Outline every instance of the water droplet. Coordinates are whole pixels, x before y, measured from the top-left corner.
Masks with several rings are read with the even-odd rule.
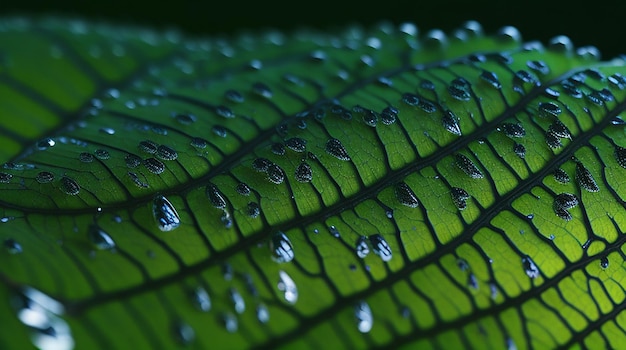
[[[576,169],[575,178],[580,187],[590,192],[597,192],[600,190],[593,176],[589,170],[578,160],[576,163]]]
[[[114,241],[110,236],[110,235],[96,225],[90,225],[88,231],[88,237],[90,241],[97,249],[104,250],[109,250],[114,249],[116,245]]]
[[[221,221],[225,228],[229,229],[232,227],[233,223],[232,217],[231,217],[230,213],[225,210],[224,210],[221,217],[220,216],[220,221]]]
[[[366,333],[370,332],[373,326],[373,317],[371,309],[367,303],[363,301],[361,301],[356,304],[354,311],[357,325],[357,329],[362,333]]]
[[[465,173],[472,178],[476,179],[485,177],[482,173],[476,166],[472,160],[462,154],[455,154],[455,162],[458,167]]]
[[[404,93],[402,96],[402,101],[406,104],[410,106],[417,106],[420,102],[420,101],[419,97],[411,93]]]
[[[214,125],[211,130],[212,130],[213,133],[219,137],[225,138],[228,136],[228,132],[226,128],[220,125]]]
[[[461,271],[469,271],[470,267],[469,268],[469,264],[466,259],[460,258],[458,258],[457,261],[457,265]]]
[[[529,277],[534,279],[535,278],[539,277],[540,273],[538,268],[533,261],[529,256],[526,256],[522,258],[522,264],[525,271],[528,276]]]
[[[518,138],[523,137],[526,135],[526,131],[524,127],[523,127],[521,123],[504,123],[498,128],[507,136],[513,138]]]
[[[273,163],[268,166],[267,171],[267,179],[271,182],[275,184],[280,184],[284,182],[285,176],[284,172],[281,167],[276,164]]]
[[[253,84],[252,88],[255,93],[265,98],[271,98],[273,94],[270,88],[266,85],[262,83],[258,82]]]
[[[0,172],[0,183],[10,183],[11,178],[12,180],[13,175],[8,173]]]
[[[501,84],[497,76],[494,72],[483,70],[480,76],[481,79],[497,89],[501,89]]]
[[[282,292],[285,299],[289,304],[296,304],[298,297],[298,293],[297,286],[288,274],[280,269],[279,274],[279,280],[277,286],[278,290]]]
[[[609,84],[610,83],[614,86],[620,90],[624,90],[626,87],[626,78],[619,73],[615,73],[608,77]]]
[[[476,290],[479,288],[478,281],[476,277],[473,273],[469,273],[468,275],[467,284],[469,287],[475,290]]]
[[[519,158],[524,159],[526,154],[526,149],[524,145],[516,142],[513,146],[513,150],[514,152]]]
[[[61,189],[63,192],[69,195],[77,195],[80,191],[80,187],[77,182],[73,179],[69,177],[65,176],[63,176],[60,181]]]
[[[334,138],[330,138],[326,143],[325,149],[327,153],[331,155],[340,160],[346,161],[350,161],[351,159],[343,145],[340,140]]]
[[[222,315],[222,320],[224,324],[225,329],[230,333],[235,333],[238,329],[238,321],[235,315],[231,313],[226,313]]]
[[[148,140],[144,140],[140,142],[138,146],[141,151],[146,153],[149,154],[155,154],[157,151],[158,146],[155,142]]]
[[[177,152],[172,148],[168,146],[164,145],[160,145],[157,149],[156,154],[157,157],[163,160],[170,161],[176,160],[178,156]]]
[[[445,110],[442,119],[442,123],[446,131],[458,136],[461,136],[462,134],[460,127],[459,120],[457,116],[451,111],[449,110]]]
[[[367,243],[367,237],[363,236],[360,236],[357,240],[356,242],[355,249],[357,256],[362,259],[366,257],[369,253],[370,251],[369,247]]]
[[[272,259],[279,263],[286,263],[291,261],[295,256],[292,245],[289,239],[283,232],[279,231],[272,238],[270,242],[270,249],[272,252]]]
[[[192,114],[176,114],[174,117],[180,124],[185,125],[189,125],[193,124],[196,120],[197,118]]]
[[[312,170],[311,166],[307,163],[305,162],[301,162],[298,166],[295,171],[295,177],[296,181],[303,183],[307,183],[312,181]]]
[[[180,218],[176,210],[169,200],[162,195],[158,195],[154,198],[152,207],[153,215],[157,223],[157,225],[160,230],[165,232],[175,230],[180,224]]]
[[[239,292],[234,288],[230,288],[229,291],[229,295],[235,309],[236,313],[241,314],[245,311],[245,302],[243,298]]]
[[[39,172],[36,176],[36,181],[41,184],[44,184],[52,182],[54,179],[54,174],[50,173],[52,172],[45,171],[41,171],[43,172]]]
[[[569,130],[565,124],[558,120],[556,120],[548,127],[547,132],[547,133],[551,133],[560,138],[564,138],[571,139],[571,134]]]
[[[159,160],[155,158],[146,158],[148,159],[144,159],[143,163],[147,170],[156,175],[163,173],[165,169],[165,165]]]
[[[252,163],[252,168],[258,172],[267,172],[270,165],[273,164],[271,161],[265,158],[256,158]]]
[[[549,74],[550,70],[546,63],[540,60],[531,60],[526,62],[527,65],[531,70],[543,75]]]
[[[74,348],[74,341],[68,323],[60,317],[65,311],[62,304],[36,289],[27,287],[22,290],[22,294],[15,298],[15,305],[17,309],[17,316],[20,321],[30,329],[31,333],[31,340],[36,347],[42,349],[70,350]]]
[[[451,188],[451,195],[454,203],[458,210],[464,210],[467,206],[467,202],[466,202],[470,197],[470,196],[464,189],[456,187],[452,187],[454,188]]]
[[[569,176],[563,169],[559,168],[558,168],[554,171],[553,175],[555,180],[560,183],[565,184],[569,182],[570,181],[570,177]]]
[[[100,132],[107,135],[113,135],[115,134],[115,130],[113,128],[107,127],[103,127],[99,129],[99,133]]]
[[[332,226],[329,226],[329,232],[332,236],[336,238],[341,238],[339,230],[334,225],[330,225]]]
[[[608,257],[605,256],[601,258],[600,263],[601,268],[604,269],[608,268],[609,264],[609,262]]]
[[[396,108],[392,107],[387,107],[380,113],[381,120],[384,125],[389,125],[394,124],[396,120],[398,115],[398,111]]]
[[[84,163],[89,163],[93,162],[94,158],[95,157],[91,154],[87,152],[83,152],[79,154],[79,160]]]
[[[417,196],[409,186],[404,182],[400,182],[396,184],[395,193],[396,197],[400,203],[406,206],[411,208],[415,208],[419,206],[419,202]]]
[[[258,320],[261,324],[265,324],[269,321],[270,317],[268,308],[263,304],[259,304],[256,308],[256,315]]]
[[[21,245],[16,241],[13,239],[7,239],[5,240],[4,240],[3,244],[6,250],[11,254],[17,254],[22,253],[23,250]]]
[[[140,179],[138,174],[133,172],[128,172],[127,174],[136,186],[140,188],[149,188],[149,184],[145,180],[145,176],[141,175],[144,177],[144,181]]]
[[[278,142],[271,144],[271,152],[274,154],[282,156],[283,155],[286,153],[285,149],[285,145],[279,142]]]
[[[461,78],[458,78],[451,82],[451,83],[447,88],[448,93],[454,98],[461,101],[469,101],[471,97],[469,90],[470,85],[466,80]]]
[[[127,154],[124,159],[125,161],[126,166],[129,168],[135,168],[140,165],[142,161],[141,158],[133,154]]]
[[[384,262],[389,262],[392,258],[392,253],[391,249],[389,245],[382,235],[378,234],[373,235],[369,236],[371,246],[372,246],[374,253],[381,257]]]
[[[221,209],[225,209],[227,205],[227,203],[222,193],[218,190],[217,186],[211,183],[210,183],[206,186],[205,193],[209,200],[212,205],[216,208]]]
[[[241,182],[236,187],[236,191],[241,195],[245,196],[249,196],[251,191],[250,187],[245,183]]]
[[[107,160],[110,158],[110,154],[107,150],[101,149],[97,149],[94,153],[95,157],[101,160]]]
[[[195,308],[203,312],[209,312],[211,309],[211,299],[208,292],[202,287],[196,287],[191,294],[191,300]]]
[[[231,101],[231,102],[240,103],[244,102],[244,98],[242,94],[235,90],[227,90],[225,93],[226,100],[227,99]]]
[[[189,344],[193,342],[195,338],[195,333],[192,327],[184,322],[177,322],[174,326],[174,334],[177,340],[183,344]]]
[[[251,217],[251,218],[255,218],[259,216],[260,214],[260,208],[258,204],[254,202],[249,202],[247,206],[247,215]]]
[[[56,142],[52,139],[51,138],[47,138],[37,142],[36,146],[38,150],[43,151],[55,146]]]
[[[304,152],[306,149],[307,140],[297,137],[294,137],[286,140],[285,141],[285,146],[292,150],[296,152]]]
[[[202,149],[206,148],[208,144],[206,140],[203,139],[198,137],[193,137],[190,142],[191,146],[196,147],[194,148]]]

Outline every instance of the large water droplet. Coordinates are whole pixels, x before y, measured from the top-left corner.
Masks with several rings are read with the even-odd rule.
[[[372,314],[371,309],[367,303],[361,300],[355,307],[355,316],[359,332],[364,333],[368,333],[372,329],[373,323],[373,318]]]
[[[24,325],[28,326],[31,332],[31,340],[36,347],[43,350],[53,349],[58,350],[73,349],[75,344],[69,326],[66,321],[60,317],[65,311],[62,304],[43,293],[33,288],[26,287],[14,302],[17,309],[17,317]]]
[[[387,262],[392,259],[392,253],[391,249],[389,245],[382,235],[378,234],[375,234],[369,237],[371,245],[372,245],[374,253],[380,256],[383,261]]]
[[[152,209],[154,217],[160,230],[165,232],[173,230],[177,228],[180,224],[180,218],[176,210],[169,200],[162,195],[157,195],[154,199]]]
[[[17,254],[22,253],[23,250],[21,245],[16,241],[13,239],[6,239],[3,243],[6,250],[11,254]]]
[[[358,257],[363,259],[364,258],[368,255],[370,251],[369,247],[367,243],[367,238],[364,236],[360,236],[357,241],[355,246],[355,250]]]
[[[289,275],[285,272],[281,270],[279,273],[279,281],[277,285],[278,290],[282,292],[284,297],[287,302],[291,304],[296,304],[298,297],[298,291],[296,285]]]

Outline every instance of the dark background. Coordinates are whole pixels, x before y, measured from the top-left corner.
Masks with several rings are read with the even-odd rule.
[[[273,28],[288,30],[304,26],[325,29],[331,29],[350,23],[368,25],[384,19],[397,23],[412,21],[423,31],[439,28],[449,31],[470,19],[478,20],[489,33],[505,25],[514,25],[521,31],[525,40],[538,39],[545,42],[555,35],[564,34],[570,37],[576,46],[594,45],[601,49],[604,58],[610,58],[626,52],[626,1],[615,0],[569,1],[507,0],[497,1],[489,0],[461,1],[441,0],[393,2],[389,0],[347,1],[336,0],[276,1],[222,0],[201,1],[197,0],[162,1],[156,0],[25,0],[0,0],[0,14],[57,14],[107,20],[114,22],[141,24],[156,28],[176,27],[190,34],[208,35],[217,34],[231,34],[244,29]]]

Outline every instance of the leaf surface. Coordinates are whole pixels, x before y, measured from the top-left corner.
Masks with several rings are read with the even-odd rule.
[[[6,164],[0,171],[0,236],[5,248],[0,254],[0,311],[4,325],[0,348],[21,348],[30,343],[41,348],[256,348],[362,348],[407,346],[413,348],[550,348],[576,345],[616,347],[623,339],[624,261],[625,191],[622,181],[626,164],[623,112],[626,81],[623,60],[600,62],[593,48],[572,49],[565,37],[556,38],[548,45],[522,44],[515,29],[505,28],[496,36],[482,36],[478,24],[470,23],[448,38],[436,30],[418,38],[414,27],[384,25],[368,30],[353,28],[332,34],[305,31],[289,34],[274,32],[229,38],[189,39],[175,32],[157,33],[142,29],[52,19],[32,21],[12,18],[1,21],[0,110],[0,160]]]

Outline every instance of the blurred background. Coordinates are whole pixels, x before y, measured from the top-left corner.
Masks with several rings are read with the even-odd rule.
[[[562,34],[568,35],[576,46],[594,45],[601,49],[604,58],[610,58],[626,52],[625,28],[626,18],[626,1],[614,0],[579,1],[521,0],[475,0],[471,1],[447,0],[419,0],[396,2],[389,0],[346,1],[338,0],[278,0],[274,1],[228,0],[213,0],[209,1],[191,0],[162,1],[156,0],[20,0],[0,0],[0,15],[15,14],[54,14],[107,20],[113,22],[140,24],[157,28],[178,28],[192,35],[232,34],[242,30],[255,30],[263,28],[273,28],[288,30],[300,27],[331,29],[350,23],[370,25],[385,19],[397,23],[412,21],[423,31],[439,28],[449,31],[470,19],[478,20],[489,33],[505,25],[514,25],[521,31],[525,40],[540,40],[545,42],[555,35]]]

